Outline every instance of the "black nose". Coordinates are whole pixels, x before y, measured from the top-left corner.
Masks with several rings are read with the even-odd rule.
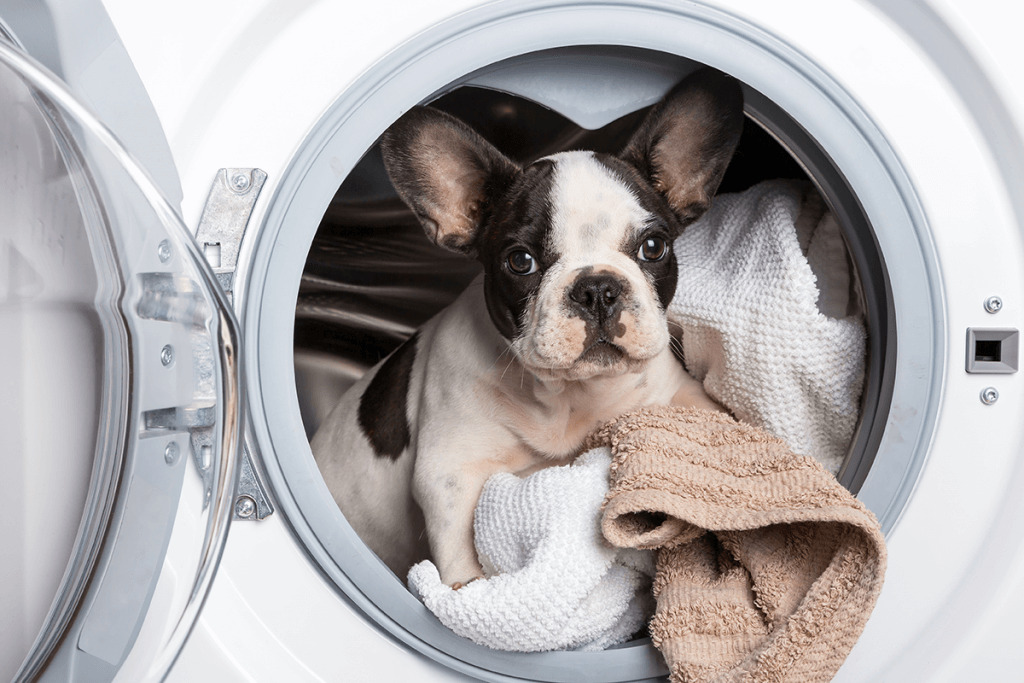
[[[599,274],[580,277],[573,286],[568,296],[576,305],[577,310],[586,318],[601,322],[615,313],[618,308],[619,298],[622,293],[623,287],[622,282],[614,276],[607,274]]]

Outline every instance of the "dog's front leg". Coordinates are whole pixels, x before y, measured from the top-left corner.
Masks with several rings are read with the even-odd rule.
[[[508,470],[507,464],[498,459],[484,459],[464,460],[453,467],[451,458],[446,459],[449,466],[438,467],[421,453],[416,464],[417,471],[414,476],[414,495],[424,514],[428,539],[433,560],[444,583],[450,586],[464,585],[484,575],[474,544],[473,525],[475,508],[487,479],[496,472]]]

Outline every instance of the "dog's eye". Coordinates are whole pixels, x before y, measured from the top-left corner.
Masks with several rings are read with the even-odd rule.
[[[668,251],[668,246],[666,241],[660,237],[652,236],[646,238],[641,244],[637,255],[640,260],[645,261],[659,261],[664,258]]]
[[[510,253],[507,259],[508,268],[515,274],[520,275],[526,275],[534,273],[538,270],[538,266],[534,257],[527,251],[520,250]]]

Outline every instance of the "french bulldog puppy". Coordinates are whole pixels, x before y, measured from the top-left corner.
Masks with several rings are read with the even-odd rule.
[[[720,72],[705,68],[686,78],[653,108],[621,154],[614,156],[583,151],[561,152],[520,168],[458,119],[427,107],[416,107],[394,124],[381,139],[385,165],[395,188],[436,244],[480,261],[484,271],[452,305],[442,311],[348,391],[312,439],[312,449],[327,486],[355,532],[401,578],[415,561],[431,556],[444,582],[456,588],[483,575],[473,544],[474,509],[485,481],[499,470],[523,474],[573,460],[586,436],[600,425],[628,411],[648,405],[673,404],[720,410],[674,356],[665,312],[678,283],[673,239],[707,210],[740,137],[744,117],[740,84]]]

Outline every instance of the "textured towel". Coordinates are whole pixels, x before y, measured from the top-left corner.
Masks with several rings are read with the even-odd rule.
[[[600,650],[624,641],[641,628],[654,609],[650,591],[653,562],[652,553],[609,547],[600,534],[600,506],[608,490],[609,448],[599,448],[580,457],[573,465],[542,470],[524,479],[503,472],[489,478],[475,512],[475,544],[488,578],[475,581],[455,592],[441,581],[435,566],[429,560],[415,565],[408,574],[409,586],[438,618],[455,633],[495,649],[527,652],[560,649]]]
[[[611,484],[601,524],[606,538],[619,547],[659,549],[654,587],[658,610],[650,625],[652,638],[667,660],[673,683],[719,682],[812,683],[830,681],[859,636],[881,591],[886,555],[883,537],[873,515],[812,458],[794,454],[780,439],[719,413],[689,408],[660,408],[626,414],[594,435],[588,445],[610,444],[612,449]]]
[[[741,193],[716,196],[710,212],[687,229],[674,245],[679,263],[679,285],[668,311],[669,319],[681,327],[684,354],[689,372],[703,383],[708,394],[744,422],[756,425],[783,439],[798,453],[816,458],[834,474],[841,466],[857,421],[865,360],[865,333],[840,228],[810,184],[793,181],[767,181]]]

